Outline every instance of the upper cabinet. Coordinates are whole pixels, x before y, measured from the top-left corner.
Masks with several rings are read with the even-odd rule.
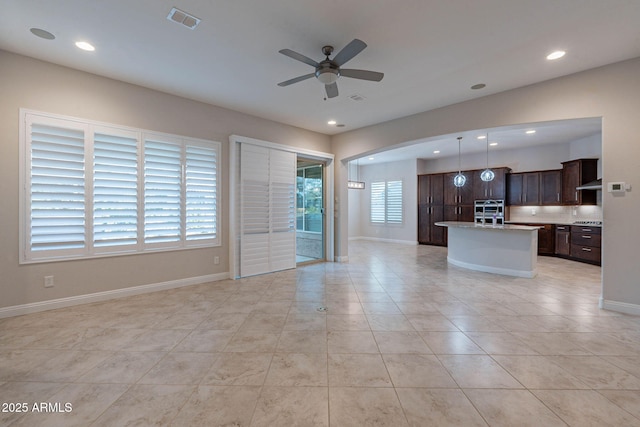
[[[513,173],[508,175],[507,196],[507,205],[535,206],[540,204],[540,172],[527,172],[525,173]]]
[[[473,206],[474,202],[474,194],[473,189],[474,175],[473,171],[462,171],[462,173],[466,178],[465,184],[461,187],[456,187],[454,184],[454,178],[457,174],[457,172],[453,172],[444,174],[444,204],[449,206],[456,205],[469,205]]]
[[[596,204],[597,200],[596,190],[576,190],[577,187],[597,179],[597,163],[598,159],[579,159],[561,163],[563,166],[562,173],[562,205],[591,205]]]
[[[552,170],[540,172],[540,205],[559,205],[562,200],[562,169],[558,170]]]
[[[506,199],[506,177],[510,170],[509,168],[503,167],[498,168],[492,168],[495,175],[494,179],[488,182],[482,181],[480,177],[482,170],[478,170],[472,171],[473,179],[473,194],[474,200],[483,200],[487,199],[502,200]]]
[[[444,205],[444,189],[443,184],[444,174],[430,174],[428,175],[419,175],[418,177],[419,205]]]

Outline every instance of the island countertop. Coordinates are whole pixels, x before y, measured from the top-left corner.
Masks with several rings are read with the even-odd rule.
[[[485,229],[490,230],[522,230],[526,231],[537,230],[542,227],[536,226],[531,226],[510,224],[496,225],[487,225],[479,224],[472,222],[448,221],[434,223],[437,226],[463,228]]]

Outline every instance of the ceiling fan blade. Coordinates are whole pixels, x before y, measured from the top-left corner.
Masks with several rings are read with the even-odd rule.
[[[338,88],[336,83],[331,83],[333,84],[325,85],[325,88],[327,95],[328,98],[333,98],[338,96]]]
[[[312,73],[304,75],[279,83],[278,82],[278,86],[284,87],[307,79],[311,78],[315,76],[315,73]]]
[[[318,62],[314,61],[314,60],[294,51],[293,51],[289,49],[283,49],[278,52],[280,53],[291,58],[302,62],[312,66],[314,67],[318,67]]]
[[[340,69],[340,75],[344,77],[380,82],[384,76],[384,73],[377,72],[365,70],[351,69]]]
[[[333,60],[338,66],[342,66],[358,54],[367,47],[366,43],[358,39],[354,39],[337,54],[333,59]]]

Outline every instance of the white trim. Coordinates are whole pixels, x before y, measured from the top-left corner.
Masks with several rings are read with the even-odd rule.
[[[534,278],[537,274],[537,270],[530,271],[509,269],[505,268],[494,267],[483,265],[473,264],[464,262],[447,257],[447,262],[455,266],[467,269],[495,274],[526,278]]]
[[[97,302],[152,292],[177,288],[211,282],[229,279],[229,272],[212,274],[169,281],[95,293],[57,299],[25,304],[0,308],[0,318],[10,317],[78,305]]]
[[[640,315],[640,305],[608,300],[600,299],[599,305],[602,309],[614,311],[622,313],[636,315]]]
[[[349,261],[349,257],[347,256],[336,256],[334,260],[335,262],[342,263],[348,263]]]
[[[325,162],[325,184],[326,189],[325,210],[326,217],[325,244],[325,259],[329,261],[334,260],[335,247],[334,224],[335,220],[334,203],[334,190],[335,158],[334,154],[290,146],[237,135],[229,135],[229,142],[229,235],[229,269],[231,278],[235,280],[239,267],[239,261],[237,257],[237,214],[236,210],[237,162],[236,143],[248,143],[263,147],[276,149],[295,153],[304,157]]]
[[[349,237],[348,239],[349,241],[356,240],[361,240],[378,242],[387,243],[392,243],[410,245],[416,245],[420,244],[416,241],[406,240],[390,239],[373,237],[361,236],[357,236],[355,237]]]

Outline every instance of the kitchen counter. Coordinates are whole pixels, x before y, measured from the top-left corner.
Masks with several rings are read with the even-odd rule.
[[[448,228],[448,252],[447,261],[453,265],[473,270],[519,277],[531,278],[536,276],[537,259],[538,231],[539,227],[531,226],[508,224],[494,226],[490,225],[482,225],[470,222],[445,221],[434,224]]]

